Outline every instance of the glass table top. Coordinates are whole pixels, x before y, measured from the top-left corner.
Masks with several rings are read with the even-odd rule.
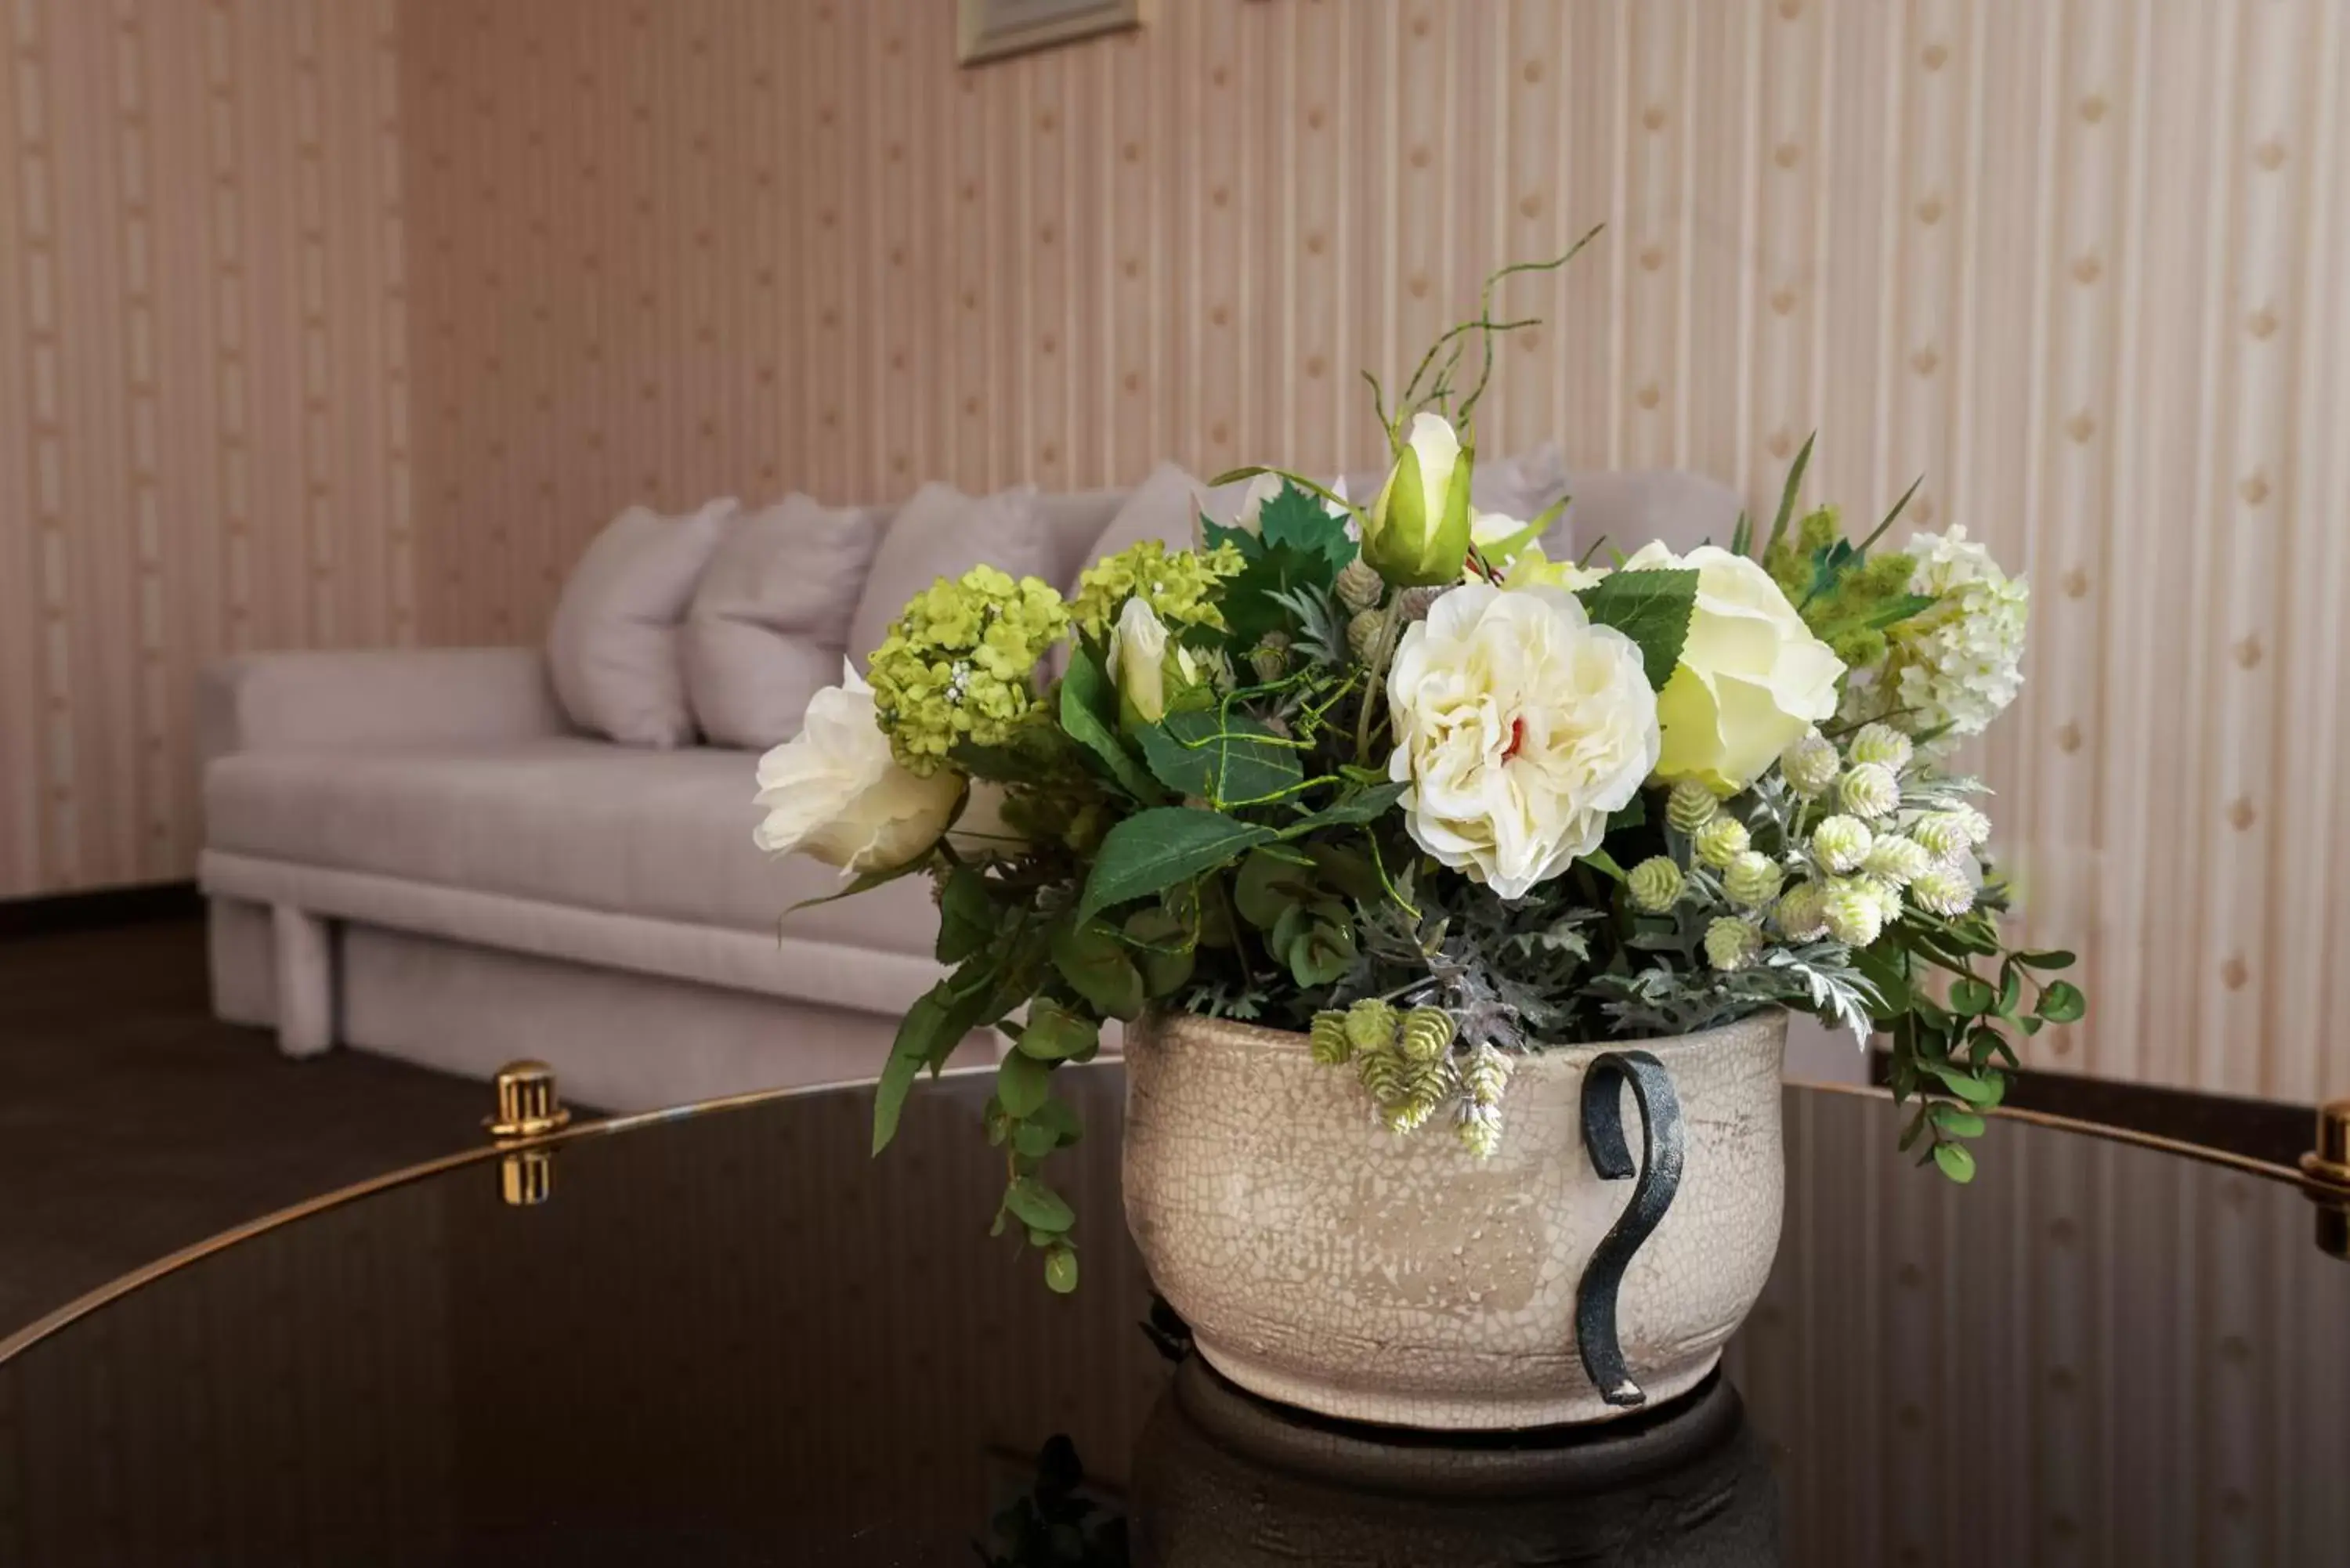
[[[1874,1095],[1790,1088],[1787,1228],[1772,1283],[1714,1381],[1691,1399],[1596,1437],[1450,1443],[1302,1419],[1253,1401],[1181,1354],[1180,1327],[1155,1306],[1118,1213],[1119,1069],[1105,1063],[1063,1075],[1091,1130],[1055,1180],[1077,1208],[1086,1280],[1074,1298],[1046,1293],[1035,1256],[986,1235],[1001,1168],[973,1130],[990,1080],[956,1076],[917,1091],[890,1153],[868,1158],[870,1090],[825,1091],[575,1133],[526,1171],[475,1160],[402,1181],[211,1251],[37,1339],[0,1366],[0,1563],[1273,1563],[2338,1564],[2350,1545],[2350,1267],[2312,1244],[2318,1210],[2296,1185],[2163,1150],[2014,1120],[1992,1127],[1971,1189],[1912,1170],[1894,1148],[1898,1112]],[[543,1202],[507,1200],[544,1179]]]

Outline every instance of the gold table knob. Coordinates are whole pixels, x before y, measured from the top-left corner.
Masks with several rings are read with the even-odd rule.
[[[2316,1182],[2350,1191],[2350,1099],[2340,1099],[2320,1106],[2317,1114],[2317,1141],[2315,1149],[2303,1156],[2301,1163],[2303,1172]]]
[[[494,1079],[498,1109],[484,1124],[491,1135],[500,1141],[533,1137],[557,1130],[567,1125],[572,1114],[560,1104],[554,1071],[542,1062],[525,1060],[510,1063],[499,1069]]]
[[[2316,1207],[2315,1244],[2323,1253],[2350,1262],[2350,1099],[2337,1099],[2318,1107],[2316,1147],[2303,1157],[2300,1165],[2309,1183],[2308,1195]]]
[[[518,1143],[559,1130],[570,1122],[571,1112],[560,1103],[554,1072],[543,1062],[522,1060],[506,1064],[494,1075],[497,1112],[484,1123],[499,1146]],[[516,1147],[501,1158],[500,1189],[503,1201],[512,1207],[534,1207],[552,1197],[554,1154],[552,1148]]]

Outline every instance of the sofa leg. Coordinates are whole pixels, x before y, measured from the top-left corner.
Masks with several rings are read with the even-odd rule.
[[[308,1057],[327,1052],[333,1044],[333,1002],[332,945],[327,919],[282,902],[272,908],[275,945],[276,1014],[281,1053],[291,1057]]]

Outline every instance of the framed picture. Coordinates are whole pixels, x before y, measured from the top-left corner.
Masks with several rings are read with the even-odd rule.
[[[959,61],[970,65],[1102,34],[1140,26],[1146,21],[1151,0],[960,0]]]

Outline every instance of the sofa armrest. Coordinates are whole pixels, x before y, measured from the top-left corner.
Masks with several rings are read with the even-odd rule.
[[[212,661],[200,675],[198,707],[199,765],[230,753],[506,741],[562,734],[569,730],[552,691],[543,655],[536,647],[273,652],[234,656]]]

